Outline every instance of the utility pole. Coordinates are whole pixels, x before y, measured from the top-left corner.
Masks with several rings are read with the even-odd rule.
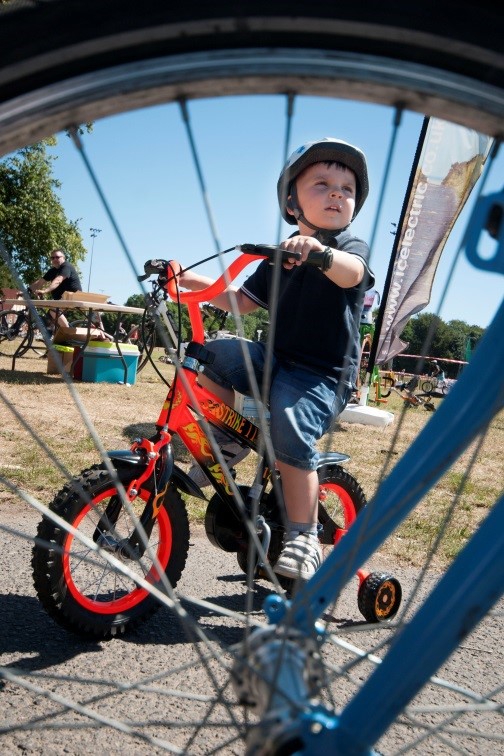
[[[87,291],[90,292],[90,286],[92,270],[93,260],[94,246],[95,240],[97,236],[102,230],[98,228],[90,228],[91,235],[92,241],[91,255],[89,273],[88,282],[88,286]]]

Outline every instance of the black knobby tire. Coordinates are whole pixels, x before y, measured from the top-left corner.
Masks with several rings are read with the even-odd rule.
[[[143,622],[160,607],[158,600],[133,580],[112,569],[100,553],[94,551],[45,516],[39,525],[37,533],[38,541],[33,549],[32,564],[35,589],[44,608],[53,619],[66,629],[87,637],[106,638],[121,634]],[[130,535],[133,529],[130,517],[123,506],[118,506],[117,489],[108,471],[98,465],[82,473],[73,483],[65,486],[54,499],[50,509],[95,543],[99,534],[111,544],[116,544]],[[176,585],[185,566],[189,545],[189,525],[186,509],[178,491],[170,485],[164,499],[149,541],[150,547],[155,553],[167,578],[172,586]],[[109,548],[110,552],[132,570],[161,590],[161,581],[147,550],[140,559],[131,558]],[[147,491],[141,491],[133,503],[135,514],[139,516],[149,495]],[[127,469],[118,471],[119,480],[125,488],[138,472]],[[108,518],[108,528],[104,523],[105,510]]]
[[[401,603],[402,595],[402,590],[399,581],[392,575],[388,573],[370,573],[363,581],[359,587],[358,596],[358,607],[361,613],[367,621],[373,623],[389,621],[397,614]]]
[[[339,465],[321,468],[318,472],[319,476],[319,523],[322,527],[319,536],[324,556],[326,556],[329,549],[336,545],[340,539],[348,530],[367,503],[365,495],[357,480],[347,471]]]
[[[385,7],[376,3],[336,6],[317,0],[277,4],[260,0],[216,0],[210,3],[199,0],[187,0],[182,4],[153,0],[128,4],[118,0],[53,0],[45,3],[7,3],[0,6],[0,46],[3,64],[0,85],[0,134],[0,154],[6,154],[69,127],[139,106],[147,106],[178,99],[256,92],[261,78],[260,92],[347,97],[351,90],[357,98],[397,106],[461,122],[483,133],[500,134],[502,127],[502,14],[494,0],[481,0],[476,14],[472,3],[461,0],[426,0],[421,4],[407,6],[397,0],[390,0]],[[38,89],[44,91],[44,98],[32,97]],[[78,87],[70,82],[79,77]]]
[[[0,311],[0,355],[5,356],[12,357],[13,350],[6,349],[6,345],[15,340],[23,340],[23,347],[18,352],[16,357],[22,357],[32,347],[34,333],[27,320],[25,320],[25,325],[27,329],[26,333],[22,334],[12,335],[12,329],[17,320],[20,315],[21,310],[8,310],[6,311]]]

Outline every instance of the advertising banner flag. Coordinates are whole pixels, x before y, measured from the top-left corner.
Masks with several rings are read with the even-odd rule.
[[[420,143],[396,237],[376,331],[376,349],[375,364],[383,364],[408,347],[399,337],[411,316],[420,311],[429,303],[434,278],[441,254],[449,235],[479,176],[492,145],[492,139],[467,128],[435,118],[425,120]]]

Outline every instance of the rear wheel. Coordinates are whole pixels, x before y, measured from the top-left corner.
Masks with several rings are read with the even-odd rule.
[[[115,483],[106,469],[95,467],[81,474],[73,484],[66,486],[56,497],[50,510],[63,518],[79,535],[67,532],[46,516],[41,522],[37,534],[40,541],[34,546],[32,560],[34,583],[38,596],[49,615],[65,628],[82,635],[103,638],[118,635],[143,621],[157,610],[159,603],[149,590],[135,582],[137,576],[161,591],[164,575],[173,587],[179,579],[184,568],[189,546],[189,528],[186,510],[177,490],[170,486],[164,499],[146,548],[141,555],[128,547],[128,540],[135,528],[131,516],[123,505]],[[132,504],[135,515],[140,517],[150,493],[141,489]],[[119,480],[125,488],[138,471],[118,471]],[[107,558],[110,554],[127,568],[129,575],[115,569]]]
[[[333,548],[346,533],[360,512],[366,506],[366,498],[362,489],[354,477],[341,467],[336,465],[330,468],[322,468],[319,472],[319,499],[318,520],[321,527],[319,538],[321,543],[323,558],[327,556]]]
[[[319,535],[323,558],[327,556],[347,531],[359,513],[366,506],[366,498],[359,484],[346,470],[337,465],[329,468],[322,468],[318,471],[319,477],[319,496],[318,513]],[[270,547],[268,554],[270,562],[273,566],[281,552],[283,527],[281,525],[282,520],[273,490],[266,498],[266,503],[261,506],[259,514],[265,517],[272,529],[272,535]],[[243,571],[247,573],[248,561],[248,550],[240,549],[237,554],[238,564]],[[281,578],[281,584],[288,589],[291,588],[292,581],[287,578]]]

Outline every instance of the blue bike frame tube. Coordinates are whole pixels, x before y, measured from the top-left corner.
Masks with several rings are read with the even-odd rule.
[[[332,735],[334,739],[334,754],[365,754],[379,739],[407,704],[482,618],[504,592],[504,495],[494,507],[478,531],[458,557],[411,621],[403,630],[383,661],[344,710]]]
[[[345,584],[404,519],[427,492],[504,405],[504,382],[502,378],[504,359],[504,302],[479,344],[472,361],[408,451],[381,485],[371,502],[309,582],[296,595],[280,621],[309,635],[317,618],[336,600]],[[474,540],[475,545],[466,548],[460,567],[457,560],[431,600],[401,641],[400,648],[389,663],[390,654],[363,688],[358,700],[365,699],[364,709],[349,705],[338,731],[338,738],[345,741],[345,749],[334,753],[364,753],[386,730],[396,713],[390,702],[399,701],[402,706],[425,682],[472,625],[476,623],[496,598],[504,582],[504,567],[502,533],[502,500]],[[419,653],[419,646],[426,648],[427,657],[433,655],[433,663],[414,663]],[[359,744],[358,750],[352,750],[345,738],[350,731]],[[474,386],[478,386],[478,396],[486,397],[484,401],[474,401]],[[399,679],[404,693],[398,696]],[[421,633],[424,629],[427,637],[421,640]],[[407,658],[408,665],[401,664]]]
[[[473,359],[418,437],[381,485],[371,501],[314,576],[294,598],[284,621],[309,634],[315,620],[336,600],[345,584],[404,519],[421,499],[480,432],[484,430],[493,417],[504,405],[504,383],[502,369],[504,362],[504,300],[497,314],[478,346]],[[474,391],[476,385],[483,400],[476,401]]]
[[[478,346],[473,359],[412,445],[381,485],[373,498],[332,553],[323,563],[315,575],[294,598],[284,621],[309,634],[313,623],[337,597],[345,584],[395,529],[480,432],[484,430],[493,417],[504,405],[504,384],[502,368],[504,361],[504,300],[499,310]],[[483,400],[476,401],[474,391],[476,385]]]

